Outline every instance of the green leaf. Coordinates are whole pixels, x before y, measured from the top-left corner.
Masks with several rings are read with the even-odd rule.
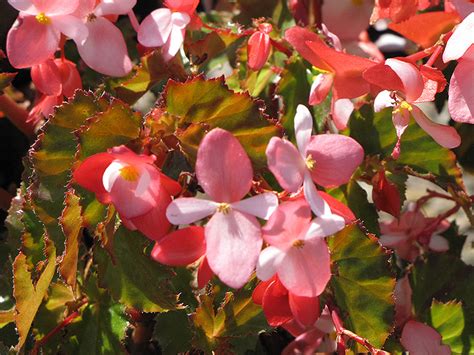
[[[2,91],[10,85],[10,84],[17,74],[18,73],[0,73],[0,94],[2,94]]]
[[[348,226],[334,236],[329,238],[329,246],[331,253],[331,260],[333,264],[333,276],[330,283],[334,293],[337,305],[344,313],[342,317],[345,327],[362,337],[366,338],[376,347],[381,348],[392,330],[394,317],[394,302],[393,295],[395,280],[389,269],[389,256],[377,242],[373,236],[363,234],[355,224]],[[361,346],[358,351],[364,351]]]
[[[158,314],[155,319],[154,338],[158,340],[161,350],[164,355],[173,355],[188,351],[191,347],[191,343],[193,335],[192,331],[190,327],[190,322],[187,314],[185,310],[178,310]]]
[[[281,121],[286,133],[292,141],[294,139],[294,117],[296,113],[296,109],[299,104],[307,105],[311,86],[310,85],[307,79],[306,67],[302,59],[298,57],[292,57],[282,72],[281,77],[275,92],[283,98],[283,116],[281,117]]]
[[[112,259],[104,249],[96,248],[95,255],[98,265],[99,285],[108,289],[115,300],[129,307],[145,312],[162,312],[168,310],[176,309],[177,295],[172,292],[169,281],[174,274],[170,269],[152,260],[144,251],[150,241],[137,232],[132,232],[121,226],[115,234],[112,244]]]
[[[453,353],[462,353],[463,349],[463,342],[461,336],[464,330],[465,324],[464,319],[464,315],[461,303],[454,302],[444,303],[433,301],[430,312],[431,312],[431,320],[430,325],[440,333],[442,337],[442,342],[450,346]]]
[[[199,144],[206,132],[216,127],[220,127],[233,133],[243,146],[253,163],[255,168],[259,169],[265,167],[266,163],[265,149],[271,137],[280,134],[279,130],[262,112],[263,108],[259,102],[252,99],[248,94],[236,93],[228,89],[224,83],[223,78],[207,80],[199,76],[184,83],[169,81],[163,95],[161,108],[168,114],[162,116],[166,121],[168,133],[175,133],[181,143],[182,150],[194,161]]]
[[[456,162],[456,158],[453,152],[448,149],[442,147],[437,143],[418,126],[412,119],[401,140],[401,153],[397,161],[392,162],[395,168],[402,168],[407,166],[422,174],[426,174],[430,173],[434,175],[438,184],[445,189],[448,183],[456,183],[463,188],[464,185],[462,179],[462,173]],[[367,155],[376,155],[380,154],[383,158],[389,158],[397,140],[396,133],[390,118],[392,114],[390,109],[386,109],[378,113],[374,113],[372,108],[367,105],[354,113],[349,121],[350,135],[362,145]]]
[[[21,251],[15,259],[13,266],[14,272],[14,296],[16,300],[16,312],[15,320],[19,337],[19,341],[16,348],[20,350],[27,338],[31,325],[47,291],[54,275],[56,262],[56,252],[53,245],[49,244],[46,248],[48,258],[46,262],[47,263],[36,283],[33,284],[32,275],[28,268],[26,257]]]

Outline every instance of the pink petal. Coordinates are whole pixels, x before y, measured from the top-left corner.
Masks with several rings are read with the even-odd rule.
[[[40,12],[35,6],[31,0],[8,0],[8,2],[13,8],[26,14],[32,15],[36,15]]]
[[[172,29],[171,16],[171,11],[165,8],[161,8],[154,11],[141,22],[138,34],[138,40],[141,45],[148,47],[156,47],[163,46],[169,38]]]
[[[343,130],[347,128],[347,124],[354,110],[354,106],[353,102],[349,99],[343,99],[335,100],[333,99],[331,103],[331,113],[333,121],[335,125],[338,130]]]
[[[423,80],[421,74],[417,68],[413,64],[396,59],[390,58],[385,61],[385,64],[389,66],[399,77],[402,82],[404,87],[404,91],[406,95],[406,99],[408,102],[412,102],[419,98],[423,91],[424,85]]]
[[[196,173],[199,183],[207,194],[215,201],[220,202],[235,202],[241,200],[249,191],[252,183],[253,173],[252,167],[249,159],[245,151],[237,139],[230,132],[217,128],[207,134],[201,142],[197,154],[196,169]]]
[[[279,205],[266,224],[262,229],[263,237],[268,244],[275,246],[282,250],[285,250],[291,246],[293,241],[297,239],[303,239],[311,220],[311,211],[307,202],[302,198],[298,198],[297,200],[285,202]]]
[[[83,43],[87,39],[89,32],[87,26],[83,23],[81,19],[71,15],[65,15],[63,16],[57,16],[52,19],[52,23],[54,27],[68,37],[72,39],[77,43]]]
[[[421,128],[433,138],[437,143],[446,148],[452,149],[460,145],[461,141],[461,138],[454,127],[449,126],[436,123],[432,121],[425,115],[423,111],[416,106],[413,106],[412,114],[415,120]]]
[[[431,250],[438,252],[445,252],[449,250],[449,244],[447,240],[443,237],[439,235],[433,235],[430,240],[429,245],[428,245]]]
[[[397,160],[400,153],[401,137],[408,126],[410,119],[410,112],[406,109],[400,108],[400,109],[392,113],[392,121],[394,126],[396,130],[397,138],[397,142],[392,152],[392,157]]]
[[[349,223],[355,220],[356,218],[354,214],[350,208],[340,201],[325,192],[321,191],[318,191],[318,193],[328,204],[330,208],[332,213],[341,216],[345,221],[345,223]]]
[[[383,234],[379,239],[380,244],[385,247],[392,248],[398,247],[399,246],[403,244],[411,244],[411,242],[408,236],[404,234]]]
[[[252,300],[255,304],[260,305],[262,305],[263,301],[264,294],[271,283],[272,283],[276,280],[273,278],[267,281],[258,282],[252,293]]]
[[[347,136],[331,134],[322,134],[312,137],[306,153],[310,154],[316,163],[314,168],[311,172],[311,176],[315,182],[324,187],[339,186],[348,182],[356,169],[362,163],[364,156],[363,148],[353,139]]]
[[[293,247],[287,251],[285,258],[281,262],[278,268],[278,276],[283,285],[292,293],[299,296],[312,297],[319,296],[324,290],[331,277],[329,250],[324,239],[316,238],[304,241],[304,246],[300,247]]]
[[[395,101],[392,97],[392,92],[387,90],[382,90],[376,97],[374,101],[374,110],[375,112],[379,112],[386,108],[393,107],[397,104]]]
[[[225,214],[220,212],[215,214],[210,220],[206,226],[205,237],[206,235],[206,253],[211,270],[218,276],[223,283],[233,288],[240,288],[247,282],[255,267],[262,245],[261,231],[260,226],[256,218],[234,210],[232,210]]]
[[[170,195],[175,196],[179,194],[181,192],[182,188],[180,184],[176,181],[162,173],[161,174],[161,183]]]
[[[195,11],[199,3],[199,0],[165,0],[164,5],[173,11],[178,12],[186,13],[190,15]]]
[[[313,106],[321,103],[327,96],[332,87],[334,79],[334,75],[331,73],[323,73],[318,75],[314,80],[311,86],[310,94],[308,103]]]
[[[419,322],[411,320],[407,323],[403,329],[401,339],[401,343],[405,348],[408,351],[413,354],[426,354],[449,355],[451,354],[450,348],[446,345],[442,345],[440,334],[432,328]]]
[[[395,300],[395,322],[397,327],[401,327],[407,320],[411,318],[412,314],[412,300],[411,302],[412,294],[412,290],[409,281],[408,274],[402,278],[397,281],[394,292]]]
[[[247,49],[248,57],[248,67],[253,70],[260,70],[265,64],[270,54],[271,48],[270,39],[269,35],[260,31],[255,31],[250,37],[248,41]]]
[[[287,140],[282,139],[278,137],[272,137],[266,149],[267,163],[269,169],[276,178],[279,184],[286,190],[290,192],[296,192],[301,186],[303,182],[304,172],[306,169],[305,164],[300,154],[294,145]]]
[[[103,174],[106,169],[115,159],[110,153],[98,153],[84,160],[73,172],[73,179],[84,188],[95,193],[98,200],[102,203],[110,203],[110,196],[103,186],[102,179]]]
[[[444,51],[443,56],[443,61],[447,62],[451,60],[455,60],[461,58],[465,53],[474,43],[474,13],[472,13],[464,19],[456,28],[453,34],[449,39]]]
[[[179,198],[172,201],[168,207],[166,213],[167,218],[172,224],[177,225],[189,224],[195,222],[213,214],[216,210],[218,204],[212,201],[194,198]]]
[[[324,237],[332,235],[344,228],[345,224],[344,218],[335,214],[330,215],[322,215],[312,220],[309,228],[306,233],[305,240],[309,239],[314,238]]]
[[[307,354],[312,354],[320,347],[323,342],[325,334],[318,329],[314,328],[299,335],[283,350],[282,355]]]
[[[52,59],[47,59],[44,63],[37,65],[33,66],[31,70],[31,74],[32,80],[35,85],[37,90],[47,95],[59,96],[62,91],[62,86],[60,73],[58,68],[55,63]]]
[[[77,8],[79,4],[80,0],[31,0],[35,6],[39,11],[44,13],[48,16],[57,16],[70,14],[74,12]]]
[[[309,171],[306,171],[304,177],[303,189],[305,198],[311,207],[311,210],[318,216],[331,214],[330,207],[323,198],[319,195],[318,191],[315,186],[311,175]]]
[[[293,315],[296,320],[302,325],[308,327],[313,325],[316,321],[320,315],[321,311],[320,310],[319,297],[308,297],[298,296],[289,291],[289,305]]]
[[[474,61],[470,60],[461,59],[455,69],[450,81],[449,89],[448,102],[449,113],[453,119],[458,122],[474,124],[474,91],[472,87],[474,80]],[[474,51],[474,46],[470,51]]]
[[[305,157],[306,150],[312,134],[313,120],[311,113],[307,107],[303,105],[298,105],[294,119],[295,133],[298,149],[301,155]]]
[[[8,33],[6,46],[8,58],[12,66],[16,68],[25,68],[40,64],[53,56],[59,44],[60,34],[52,25],[44,25],[38,22],[34,16],[29,16],[21,17],[20,15]]]
[[[137,0],[102,0],[97,6],[94,11],[95,16],[116,15],[123,15],[129,13],[136,4]]]
[[[268,246],[260,253],[257,264],[256,271],[257,278],[263,281],[266,281],[270,279],[276,274],[279,264],[284,256],[284,254],[281,250],[277,248],[272,246]]]
[[[322,40],[317,34],[313,32],[308,29],[297,26],[295,26],[285,31],[285,38],[301,55],[305,59],[311,63],[314,67],[328,71],[332,72],[332,68],[325,62],[321,58],[317,53],[308,47],[307,42],[318,42],[325,45]]]
[[[474,3],[468,0],[451,0],[449,1],[452,7],[454,4],[455,10],[460,14],[461,18],[465,18],[469,15],[474,12]],[[445,3],[446,7],[447,3]]]
[[[204,288],[209,281],[211,280],[214,275],[208,264],[207,257],[204,257],[198,268],[197,277],[198,288]]]
[[[63,59],[56,59],[55,62],[59,70],[62,83],[62,94],[67,97],[72,97],[76,89],[82,89],[82,81],[79,73],[77,69],[75,64],[70,61]]]
[[[231,204],[231,207],[242,212],[255,216],[262,219],[268,220],[273,213],[276,209],[278,205],[278,200],[277,196],[273,193],[263,193]]]
[[[167,235],[156,243],[151,253],[151,257],[155,260],[163,264],[173,266],[185,266],[192,263],[205,254],[205,250],[204,227],[192,226],[182,229],[180,229]]]
[[[86,41],[82,43],[76,42],[79,53],[81,57],[87,65],[96,71],[106,75],[121,77],[127,74],[132,70],[132,64],[128,56],[125,41],[120,30],[108,20],[102,17],[98,17],[91,21],[87,22],[87,26],[89,33]]]

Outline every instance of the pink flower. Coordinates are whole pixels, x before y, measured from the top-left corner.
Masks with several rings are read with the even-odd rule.
[[[387,107],[393,107],[392,120],[395,127],[398,138],[396,145],[392,153],[392,158],[397,159],[400,153],[400,140],[402,135],[407,127],[412,116],[420,127],[434,139],[440,145],[447,148],[454,148],[460,145],[461,139],[456,130],[452,127],[436,123],[432,121],[426,116],[422,110],[415,105],[424,92],[424,82],[419,70],[413,64],[397,59],[386,59],[385,63],[369,69],[364,74],[364,78],[369,82],[385,90],[381,91],[374,100],[374,110],[378,112]]]
[[[412,291],[407,273],[405,276],[397,280],[394,292],[395,302],[395,325],[401,328],[408,320],[412,318]]]
[[[248,57],[248,67],[253,70],[259,70],[263,67],[267,60],[270,54],[271,48],[271,43],[270,39],[269,34],[272,30],[272,25],[267,23],[263,23],[258,25],[258,30],[251,35],[248,41],[247,49]]]
[[[272,193],[266,193],[241,200],[250,190],[253,176],[253,171],[249,158],[237,139],[230,133],[217,127],[207,134],[201,142],[197,154],[196,173],[199,183],[213,201],[194,198],[179,198],[173,201],[169,206],[166,214],[170,222],[177,225],[182,224],[189,224],[206,217],[212,215],[205,227],[206,257],[211,270],[227,285],[234,288],[241,288],[248,280],[255,267],[262,245],[261,228],[256,216],[263,219],[268,219],[278,205],[277,197]]]
[[[295,192],[303,185],[305,197],[314,213],[319,216],[332,214],[330,209],[318,193],[313,181],[324,187],[332,187],[347,183],[357,167],[363,160],[363,148],[352,138],[340,135],[326,134],[312,136],[312,115],[304,105],[299,105],[294,119],[295,125],[295,132],[298,150],[290,141],[273,136],[268,145],[266,151],[268,166],[282,187],[289,192]]]
[[[448,41],[443,56],[444,63],[453,60],[459,60],[451,79],[449,87],[448,104],[449,111],[453,120],[460,122],[474,124],[474,91],[472,87],[474,80],[474,13],[472,13],[464,19],[462,23],[458,25],[453,34]]]
[[[80,0],[52,0],[48,1],[34,0],[9,0],[10,5],[21,12],[19,17],[8,33],[7,42],[7,51],[9,60],[12,65],[17,68],[25,68],[42,63],[53,56],[57,49],[60,41],[61,33],[71,38],[78,43],[84,41],[88,35],[88,30],[81,20],[73,15],[79,4]]]
[[[154,11],[144,19],[140,25],[138,32],[138,39],[139,43],[146,47],[162,47],[162,53],[166,61],[174,57],[181,47],[184,40],[186,27],[189,25],[199,2],[195,0],[174,0],[165,2],[166,8],[161,8]]]
[[[345,223],[343,218],[335,215],[329,216],[323,215],[312,220],[311,209],[304,199],[283,203],[278,207],[262,230],[264,240],[270,245],[260,253],[257,268],[257,277],[264,281],[269,280],[273,275],[277,274],[280,281],[291,293],[298,296],[311,297],[319,296],[324,290],[331,276],[329,251],[324,238],[335,233],[343,228]]]
[[[433,251],[442,252],[449,250],[449,245],[446,239],[439,235],[433,233],[441,233],[449,227],[449,222],[445,220],[440,221],[436,218],[426,218],[419,209],[418,211],[415,204],[410,204],[407,211],[402,213],[399,220],[395,219],[390,222],[381,222],[381,236],[379,240],[381,244],[385,247],[391,248],[395,250],[398,256],[406,260],[413,262],[420,253],[418,245],[422,245]]]
[[[451,355],[451,351],[449,346],[442,344],[441,335],[431,327],[416,321],[412,320],[407,322],[402,332],[401,343],[407,351],[414,355],[421,354]]]
[[[106,75],[119,77],[127,75],[132,70],[132,63],[128,55],[127,47],[121,31],[105,16],[127,14],[135,5],[137,0],[102,0],[96,6],[96,0],[82,0],[80,5],[74,14],[83,20],[88,31],[88,35],[85,41],[75,41],[80,55],[83,61],[91,68],[98,72]]]
[[[178,194],[181,188],[179,184],[160,172],[154,164],[155,156],[138,155],[123,145],[111,149],[106,153],[98,153],[86,159],[74,172],[73,176],[75,181],[83,187],[95,193],[98,200],[104,204],[112,203],[126,227],[133,230],[137,229],[152,240],[158,240],[166,234],[170,226],[165,214],[167,206],[171,201],[171,196]]]

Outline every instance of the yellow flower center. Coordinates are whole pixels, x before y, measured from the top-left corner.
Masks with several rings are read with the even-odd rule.
[[[137,181],[140,175],[138,171],[135,167],[131,166],[127,166],[120,169],[120,175],[124,180],[129,181]]]
[[[305,243],[304,240],[299,239],[297,240],[296,240],[292,243],[293,247],[298,248],[300,248],[304,247]]]
[[[41,24],[45,25],[49,25],[51,23],[51,19],[45,15],[46,14],[42,12],[35,16],[37,21]]]
[[[306,157],[305,161],[306,167],[310,170],[314,169],[316,162],[313,158],[311,154],[310,154]]]
[[[228,214],[230,212],[231,208],[230,204],[226,203],[220,203],[217,207],[217,211],[220,212],[224,214]]]
[[[412,106],[406,101],[402,101],[398,106],[398,107],[395,111],[394,109],[394,113],[398,113],[402,111],[402,110],[406,110],[411,111],[413,110]]]

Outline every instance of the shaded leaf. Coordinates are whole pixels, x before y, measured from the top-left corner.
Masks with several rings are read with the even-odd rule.
[[[193,335],[188,317],[185,310],[178,310],[158,314],[155,319],[154,338],[158,340],[161,350],[164,355],[174,355],[183,352],[185,352],[191,348],[191,343]]]
[[[381,348],[393,329],[394,311],[394,304],[393,293],[395,285],[395,280],[391,274],[388,261],[389,256],[377,242],[373,236],[362,233],[356,225],[352,224],[347,227],[329,239],[329,246],[331,253],[331,260],[333,264],[333,276],[330,283],[334,293],[337,306],[344,312],[343,321],[346,328],[367,339],[376,347]],[[362,347],[358,351],[364,351]]]
[[[112,242],[113,261],[104,249],[96,248],[95,256],[99,265],[98,274],[100,286],[108,289],[115,300],[129,307],[145,312],[160,312],[176,308],[177,295],[172,292],[169,281],[174,273],[169,269],[153,260],[143,252],[150,241],[137,232],[132,232],[121,226],[116,233]]]
[[[2,91],[9,86],[17,74],[18,73],[0,73],[0,94],[2,94]]]

